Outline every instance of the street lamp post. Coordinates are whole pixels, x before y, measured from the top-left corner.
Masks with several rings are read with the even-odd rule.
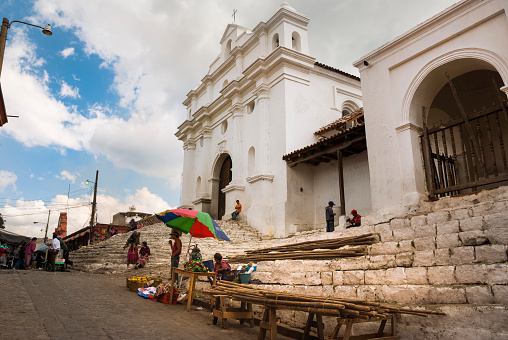
[[[2,69],[4,53],[7,39],[7,32],[11,25],[16,22],[24,24],[30,26],[42,29],[43,34],[48,35],[52,35],[51,27],[49,24],[45,27],[40,26],[21,21],[15,20],[11,22],[10,23],[8,19],[4,18],[3,19],[2,24],[0,32],[0,75]]]
[[[49,224],[50,217],[51,211],[50,209],[48,212],[48,219],[46,225],[44,241],[44,244],[46,244],[47,240],[47,236]],[[44,223],[42,222],[32,222],[35,224],[40,223]]]
[[[8,30],[11,26],[15,22],[24,24],[30,26],[36,27],[42,29],[43,34],[48,35],[52,35],[51,27],[49,24],[45,27],[40,26],[31,24],[26,22],[15,20],[9,23],[9,19],[4,18],[3,19],[0,31],[0,76],[2,69],[4,56],[5,46],[6,48],[7,34]],[[2,126],[8,122],[7,116],[4,105],[3,96],[0,87],[0,126]]]

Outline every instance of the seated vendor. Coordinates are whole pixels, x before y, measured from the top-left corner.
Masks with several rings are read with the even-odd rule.
[[[361,226],[361,215],[358,214],[356,210],[352,209],[351,213],[353,216],[353,218],[349,218],[345,221],[350,223],[350,225],[346,226],[346,228],[355,227]]]
[[[215,263],[214,264],[214,270],[217,274],[217,280],[224,279],[226,278],[227,273],[231,271],[231,267],[230,266],[226,261],[222,259],[222,255],[220,253],[216,253],[214,256]]]

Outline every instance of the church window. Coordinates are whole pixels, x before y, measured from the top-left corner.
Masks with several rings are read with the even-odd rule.
[[[278,46],[279,48],[279,34],[277,33],[275,34],[274,35],[272,41],[272,50],[275,50]]]
[[[197,179],[196,184],[196,197],[199,197],[199,195],[201,191],[201,179],[200,175]]]
[[[227,130],[228,126],[228,124],[227,120],[224,120],[222,124],[221,125],[221,130],[222,134],[225,134]]]
[[[251,102],[247,104],[247,113],[249,114],[253,112],[255,108],[255,102],[254,100],[252,101]]]
[[[301,39],[299,34],[296,31],[292,33],[292,49],[297,51],[301,51]]]
[[[351,113],[359,109],[360,107],[354,101],[350,100],[345,100],[342,104],[341,110],[343,118],[346,115]]]
[[[229,40],[226,45],[225,52],[225,58],[227,59],[229,54],[231,53],[232,48],[231,44],[232,46],[232,42],[233,41]]]
[[[255,161],[255,148],[253,147],[251,147],[248,152],[248,175],[251,176],[255,173],[256,168]]]

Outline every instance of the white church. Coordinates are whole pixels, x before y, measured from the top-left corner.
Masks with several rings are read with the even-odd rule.
[[[345,216],[354,208],[367,219],[402,212],[424,200],[467,193],[508,183],[508,165],[506,151],[508,140],[508,117],[506,99],[508,75],[508,0],[465,0],[459,2],[354,62],[362,79],[316,61],[308,51],[307,28],[309,19],[284,2],[272,17],[251,30],[235,24],[228,25],[220,41],[221,51],[197,88],[189,92],[184,103],[187,109],[187,119],[179,126],[176,136],[184,143],[184,161],[181,208],[190,208],[210,213],[215,219],[230,218],[237,199],[244,207],[239,217],[264,234],[281,236],[304,230],[325,228],[325,207],[330,200],[335,202],[337,215]]]

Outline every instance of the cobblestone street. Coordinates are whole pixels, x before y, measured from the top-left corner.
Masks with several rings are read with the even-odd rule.
[[[168,305],[141,298],[126,288],[124,278],[116,276],[95,275],[76,272],[46,272],[38,270],[20,271],[3,269],[0,273],[0,302],[2,316],[0,320],[0,339],[131,339],[135,338],[150,339],[222,339],[233,338],[245,340],[257,338],[259,327],[250,328],[233,321],[226,330],[212,324],[212,314],[206,309],[185,311],[185,305]],[[280,335],[279,339],[288,339]]]

